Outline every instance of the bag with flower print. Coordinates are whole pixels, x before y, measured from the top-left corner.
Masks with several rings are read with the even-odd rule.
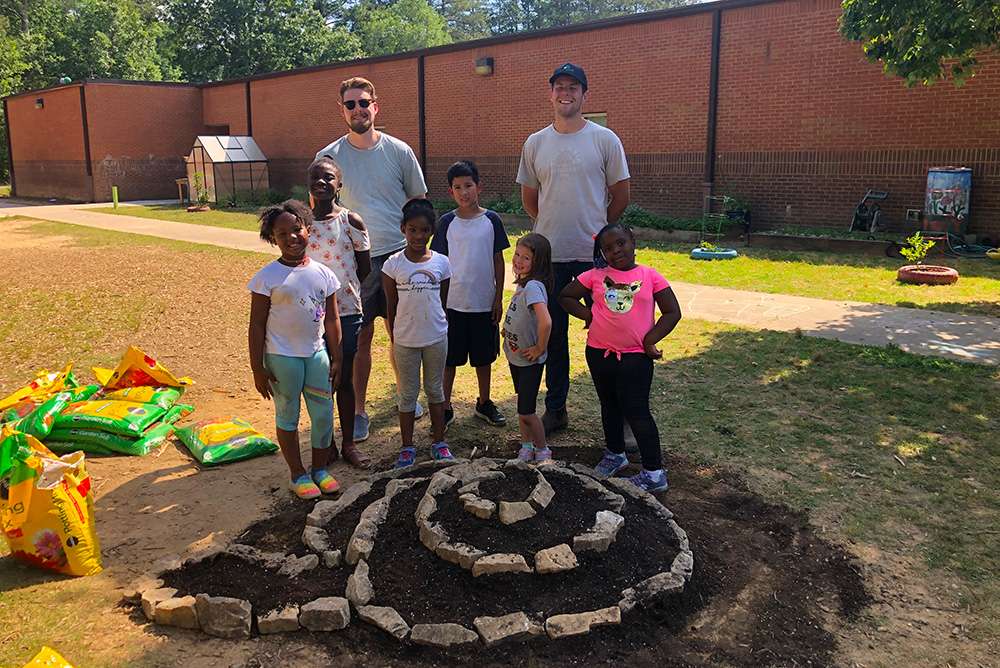
[[[89,575],[98,573],[102,570],[99,544],[94,526],[94,515],[89,476],[86,471],[84,453],[76,452],[60,457],[52,452],[36,439],[5,426],[0,432],[1,468],[6,465],[5,477],[8,488],[5,495],[0,494],[0,524],[14,559],[45,569],[71,575]]]

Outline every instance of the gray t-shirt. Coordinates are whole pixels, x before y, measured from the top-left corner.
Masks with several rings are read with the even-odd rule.
[[[397,251],[405,247],[405,239],[400,229],[401,209],[409,198],[424,195],[427,190],[419,164],[411,148],[403,141],[381,132],[379,140],[372,149],[360,149],[350,144],[346,135],[318,152],[315,157],[330,156],[340,166],[343,177],[343,186],[339,195],[341,205],[359,214],[368,230],[371,243],[371,256],[376,257]]]
[[[531,280],[524,286],[518,286],[511,300],[503,322],[503,349],[509,363],[516,366],[527,366],[544,363],[547,358],[547,351],[535,361],[530,361],[521,356],[520,349],[533,347],[538,341],[538,318],[531,305],[538,303],[547,304],[547,295],[545,287],[540,281]]]
[[[582,130],[568,134],[560,133],[551,125],[532,135],[525,141],[516,182],[539,191],[539,213],[533,230],[546,236],[551,244],[553,262],[593,261],[593,237],[607,222],[608,187],[630,177],[622,143],[613,131],[588,121]]]

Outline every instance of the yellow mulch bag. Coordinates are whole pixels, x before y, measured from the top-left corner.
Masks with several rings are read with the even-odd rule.
[[[61,372],[49,372],[43,369],[36,376],[28,385],[0,400],[0,411],[4,411],[18,404],[33,398],[39,405],[51,395],[67,389],[79,386],[70,370],[75,362],[70,362]]]
[[[130,401],[100,400],[90,400],[68,404],[60,414],[56,415],[53,421],[53,429],[94,429],[136,438],[168,411],[156,404],[140,404]]]
[[[43,646],[41,650],[33,659],[23,666],[23,668],[73,668],[73,666],[69,663],[56,651],[49,647]]]
[[[9,483],[8,498],[0,501],[0,521],[13,558],[40,568],[70,575],[89,575],[98,573],[102,570],[99,544],[94,525],[94,514],[90,478],[86,471],[84,454],[78,451],[59,458],[34,437],[13,430],[5,426],[0,431],[0,447],[9,463]]]
[[[135,347],[130,346],[116,369],[109,374],[106,369],[96,368],[92,369],[99,382],[107,389],[112,390],[123,389],[129,387],[152,386],[163,386],[178,387],[195,384],[193,380],[187,377],[177,378],[169,371],[154,359]]]

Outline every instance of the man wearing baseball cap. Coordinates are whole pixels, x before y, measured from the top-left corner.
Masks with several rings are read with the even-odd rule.
[[[520,185],[524,209],[535,219],[534,231],[546,236],[551,243],[555,285],[547,300],[552,322],[546,369],[546,411],[542,419],[546,434],[567,427],[566,406],[569,384],[568,315],[559,305],[558,295],[575,277],[593,266],[593,237],[606,223],[618,221],[629,202],[629,172],[622,143],[614,132],[582,117],[582,104],[587,99],[588,83],[583,68],[571,62],[557,67],[550,78],[550,98],[554,111],[554,120],[551,125],[531,135],[524,144],[517,179]]]

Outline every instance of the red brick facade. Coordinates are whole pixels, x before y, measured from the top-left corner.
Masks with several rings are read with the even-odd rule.
[[[381,105],[376,123],[424,156],[431,198],[447,198],[444,172],[455,159],[472,158],[480,165],[486,195],[512,193],[521,146],[528,135],[552,121],[547,80],[555,66],[570,60],[586,67],[591,88],[583,111],[607,113],[608,124],[622,139],[630,162],[632,201],[665,216],[695,216],[701,212],[706,165],[714,11],[721,16],[714,188],[731,187],[750,198],[755,224],[847,227],[855,206],[869,188],[890,191],[882,211],[892,227],[901,228],[907,209],[922,209],[927,166],[960,165],[974,170],[969,231],[1000,238],[1000,58],[987,54],[980,74],[959,89],[947,82],[908,90],[865,61],[858,46],[843,42],[838,33],[839,0],[735,0],[561,29],[251,78],[247,119],[247,80],[203,85],[173,86],[86,82],[92,176],[87,179],[78,85],[8,98],[17,194],[106,200],[113,181],[128,198],[167,197],[176,192],[172,179],[184,176],[180,161],[198,134],[227,125],[231,134],[251,132],[270,162],[271,185],[285,191],[304,182],[305,168],[317,150],[347,131],[336,103],[340,81],[355,74],[374,80]],[[486,77],[475,74],[475,60],[491,56],[495,73]],[[420,147],[419,73],[423,64],[424,146]],[[44,111],[31,106],[36,97],[46,98]]]

